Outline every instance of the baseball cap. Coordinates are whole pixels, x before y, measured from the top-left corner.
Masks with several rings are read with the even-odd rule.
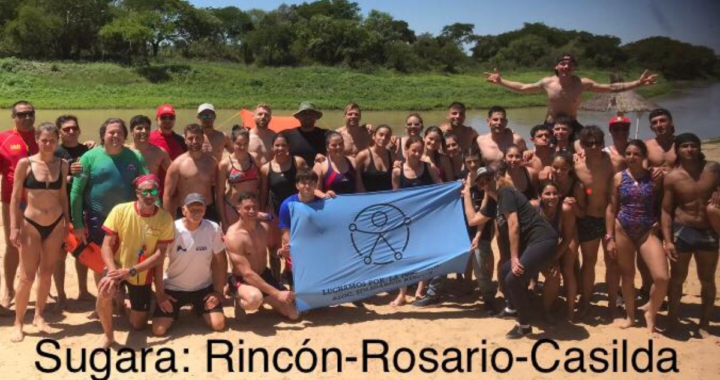
[[[476,180],[484,176],[490,176],[495,174],[495,170],[489,167],[481,167],[477,169],[476,174]]]
[[[200,204],[206,205],[206,201],[203,195],[202,195],[198,193],[189,193],[185,198],[183,204],[186,206],[195,203],[202,203]]]
[[[199,106],[197,112],[199,114],[203,112],[204,111],[210,111],[215,112],[214,106],[212,104],[208,103],[204,103]]]
[[[629,118],[625,116],[614,116],[610,119],[609,123],[609,127],[615,124],[622,124],[631,125],[631,122]]]
[[[169,104],[164,104],[157,108],[156,117],[159,117],[163,115],[171,115],[175,116],[176,112],[173,106]]]

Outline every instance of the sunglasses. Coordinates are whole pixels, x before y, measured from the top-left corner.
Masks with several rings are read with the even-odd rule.
[[[175,116],[167,115],[162,115],[161,117],[160,115],[160,120],[165,121],[171,121],[175,120]]]
[[[149,196],[158,196],[159,192],[159,190],[155,188],[151,189],[145,189],[139,190],[142,196],[146,197]]]
[[[69,127],[65,127],[61,129],[64,132],[68,132],[66,133],[73,132],[79,132],[80,130],[80,128],[76,126],[71,126]]]
[[[215,119],[216,115],[214,114],[199,114],[198,117],[199,119],[204,120],[210,120]]]
[[[18,112],[15,114],[17,118],[23,119],[24,118],[34,118],[35,116],[35,111],[30,111],[28,112]]]

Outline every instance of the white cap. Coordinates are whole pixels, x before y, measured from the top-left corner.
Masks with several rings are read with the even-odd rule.
[[[199,114],[203,112],[208,110],[214,112],[215,112],[214,106],[212,104],[208,103],[204,103],[199,106],[197,112]]]

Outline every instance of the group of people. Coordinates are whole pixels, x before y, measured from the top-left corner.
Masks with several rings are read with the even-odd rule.
[[[0,166],[2,177],[2,206],[6,248],[0,314],[12,314],[7,307],[15,300],[15,327],[10,340],[23,340],[23,320],[34,279],[39,276],[33,323],[42,331],[52,331],[42,316],[54,277],[60,308],[66,303],[64,242],[70,234],[83,246],[97,245],[105,270],[94,272],[97,289],[97,315],[103,327],[102,348],[114,343],[112,312],[127,313],[132,328],[141,329],[152,319],[152,333],[164,336],[187,304],[215,331],[224,329],[223,299],[233,298],[236,319],[266,303],[288,319],[300,318],[294,303],[289,204],[364,192],[386,191],[463,180],[463,202],[469,230],[473,243],[465,279],[475,275],[485,310],[493,316],[519,320],[506,337],[518,338],[531,334],[531,293],[542,290],[542,314],[552,321],[560,294],[565,295],[565,317],[571,321],[587,314],[593,301],[598,247],[604,247],[609,315],[614,318],[619,301],[625,302],[624,328],[636,324],[635,268],[641,273],[645,323],[654,334],[658,312],[669,295],[669,325],[675,325],[691,256],[695,256],[702,288],[701,332],[706,335],[716,294],[714,275],[717,266],[720,225],[720,166],[703,158],[700,139],[689,133],[676,135],[670,111],[658,108],[649,115],[656,137],[647,141],[629,140],[630,120],[623,116],[612,117],[608,125],[613,144],[605,147],[605,133],[597,126],[581,126],[576,117],[582,91],[621,91],[653,83],[655,76],[644,73],[637,81],[604,85],[573,75],[576,61],[569,55],[558,59],[555,75],[530,85],[504,80],[497,71],[487,74],[488,81],[522,92],[545,90],[549,99],[547,120],[531,129],[532,151],[521,136],[509,129],[506,109],[496,106],[488,110],[488,133],[480,134],[465,124],[466,108],[461,102],[450,103],[445,124],[425,127],[420,114],[407,115],[405,136],[394,135],[391,126],[361,124],[361,108],[353,102],[344,109],[344,126],[333,131],[316,126],[323,113],[307,101],[294,114],[300,126],[276,134],[269,127],[273,109],[261,103],[254,110],[255,128],[234,127],[229,135],[215,129],[215,107],[206,103],[197,108],[197,121],[176,132],[176,110],[168,103],[157,108],[155,131],[150,118],[139,114],[128,122],[111,117],[100,128],[98,146],[89,149],[79,141],[80,125],[72,114],[36,126],[34,105],[22,100],[12,106],[13,129],[0,133]],[[431,306],[443,300],[445,276],[418,283],[413,306]],[[80,299],[92,299],[87,286],[87,267],[76,261]],[[496,268],[505,306],[496,305],[497,289],[492,280]],[[391,304],[398,307],[406,303],[407,288],[402,288]],[[495,260],[491,240],[497,239],[499,258]],[[18,267],[21,275],[16,289],[14,281]],[[150,316],[154,288],[155,308]]]

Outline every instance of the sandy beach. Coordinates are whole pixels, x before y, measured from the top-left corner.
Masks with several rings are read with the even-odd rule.
[[[606,378],[633,379],[648,366],[648,354],[635,350],[644,348],[649,351],[651,371],[640,375],[647,378],[720,379],[720,305],[717,300],[710,331],[713,337],[701,340],[695,333],[700,309],[700,287],[693,260],[684,290],[681,330],[676,333],[651,340],[642,320],[639,327],[623,330],[618,327],[619,319],[612,323],[605,321],[604,268],[603,259],[598,259],[595,304],[588,318],[577,324],[560,323],[554,326],[539,325],[531,339],[509,341],[503,336],[516,322],[484,317],[480,310],[479,293],[466,291],[458,281],[450,280],[447,287],[450,293],[438,307],[419,309],[409,305],[397,308],[390,307],[391,295],[383,294],[365,301],[365,308],[347,304],[309,312],[298,322],[289,322],[267,309],[248,315],[244,324],[233,321],[234,312],[230,302],[226,302],[225,315],[229,318],[227,330],[211,334],[193,312],[184,309],[168,337],[152,338],[147,331],[131,331],[123,318],[115,317],[117,346],[111,353],[112,368],[107,373],[104,355],[89,356],[101,334],[100,322],[88,319],[95,303],[77,301],[77,280],[72,257],[68,256],[66,287],[70,300],[65,313],[52,313],[54,301],[50,300],[46,311],[47,319],[56,332],[48,336],[39,335],[33,326],[27,325],[25,341],[15,344],[9,340],[13,318],[0,318],[0,366],[4,379],[27,379],[47,377],[41,370],[56,370],[50,376],[57,379],[122,378],[134,379],[243,378],[258,375],[263,379],[311,378],[315,379],[402,378],[513,378]],[[703,149],[710,160],[720,160],[720,144],[705,144]],[[269,353],[269,368],[263,368],[263,362],[257,353],[250,369],[250,351],[264,349]],[[25,321],[31,323],[34,303],[34,291]],[[662,312],[657,323],[662,329],[665,325],[667,312]],[[45,338],[57,339],[59,347],[48,341],[39,348],[38,343]],[[507,369],[509,354],[514,358],[508,373],[500,373]],[[173,365],[177,372],[160,373]],[[132,369],[137,371],[121,374],[117,369]],[[387,373],[383,367],[382,356],[387,358]],[[221,358],[231,348],[230,360]],[[316,353],[317,362],[313,369],[313,353],[308,348]],[[208,361],[208,352],[215,353],[216,358]],[[674,370],[666,374],[658,371],[672,369],[674,356]],[[90,291],[95,293],[95,284],[89,284]],[[638,367],[633,368],[633,353]],[[552,368],[556,364],[554,372],[542,373]],[[0,256],[5,246],[0,242]],[[42,348],[45,358],[37,352]],[[338,351],[343,359],[338,363]]]

